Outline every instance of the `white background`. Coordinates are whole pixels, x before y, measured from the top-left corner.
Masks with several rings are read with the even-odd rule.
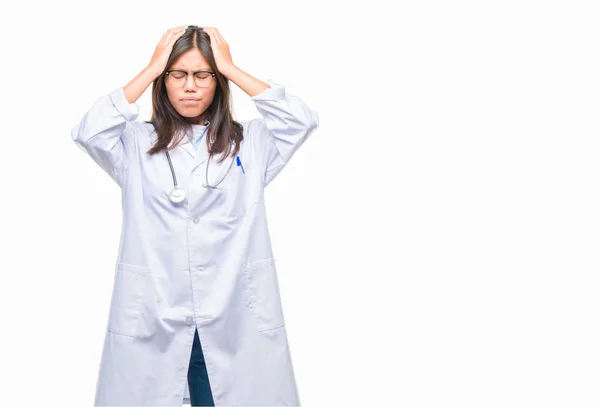
[[[216,26],[229,44],[235,65],[261,80],[273,79],[319,113],[320,125],[266,191],[267,208],[294,368],[303,406],[598,406],[600,402],[599,256],[600,234],[599,13],[593,1],[519,1],[487,2],[234,2],[205,1],[31,2],[1,12],[2,78],[2,229],[0,405],[92,405],[108,312],[121,223],[120,191],[117,185],[71,141],[70,131],[97,99],[134,78],[149,62],[160,37],[170,27],[189,24]],[[236,120],[260,117],[248,95],[232,84]],[[141,121],[151,118],[150,86],[139,101]]]

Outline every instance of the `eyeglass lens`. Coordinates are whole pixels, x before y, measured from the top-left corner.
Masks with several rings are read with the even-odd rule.
[[[183,86],[186,82],[188,73],[179,71],[173,71],[169,73],[168,78],[169,82],[176,86]],[[206,87],[210,86],[212,79],[212,74],[205,72],[196,72],[194,75],[195,82],[197,86],[202,87]]]

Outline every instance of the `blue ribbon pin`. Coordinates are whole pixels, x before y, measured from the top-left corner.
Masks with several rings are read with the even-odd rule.
[[[241,166],[243,172],[245,175],[245,172],[239,156],[237,156],[237,166]]]

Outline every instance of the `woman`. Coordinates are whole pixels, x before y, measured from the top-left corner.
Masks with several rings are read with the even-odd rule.
[[[292,367],[265,210],[263,189],[270,183],[319,123],[317,114],[296,97],[286,93],[284,87],[270,80],[265,83],[240,70],[232,61],[228,45],[215,27],[188,26],[169,29],[162,37],[148,66],[130,82],[98,100],[72,130],[72,139],[98,163],[122,189],[123,226],[94,405],[179,405],[186,402],[197,405],[300,405]],[[229,79],[250,96],[262,117],[237,124],[230,111]],[[136,101],[152,82],[152,119],[147,122],[136,121],[139,111]]]

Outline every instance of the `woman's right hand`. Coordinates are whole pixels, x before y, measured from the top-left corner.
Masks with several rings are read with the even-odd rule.
[[[179,27],[170,28],[162,37],[155,49],[155,51],[149,64],[147,69],[154,73],[158,77],[164,70],[169,57],[172,51],[173,46],[176,40],[185,33],[187,26],[177,26]]]

